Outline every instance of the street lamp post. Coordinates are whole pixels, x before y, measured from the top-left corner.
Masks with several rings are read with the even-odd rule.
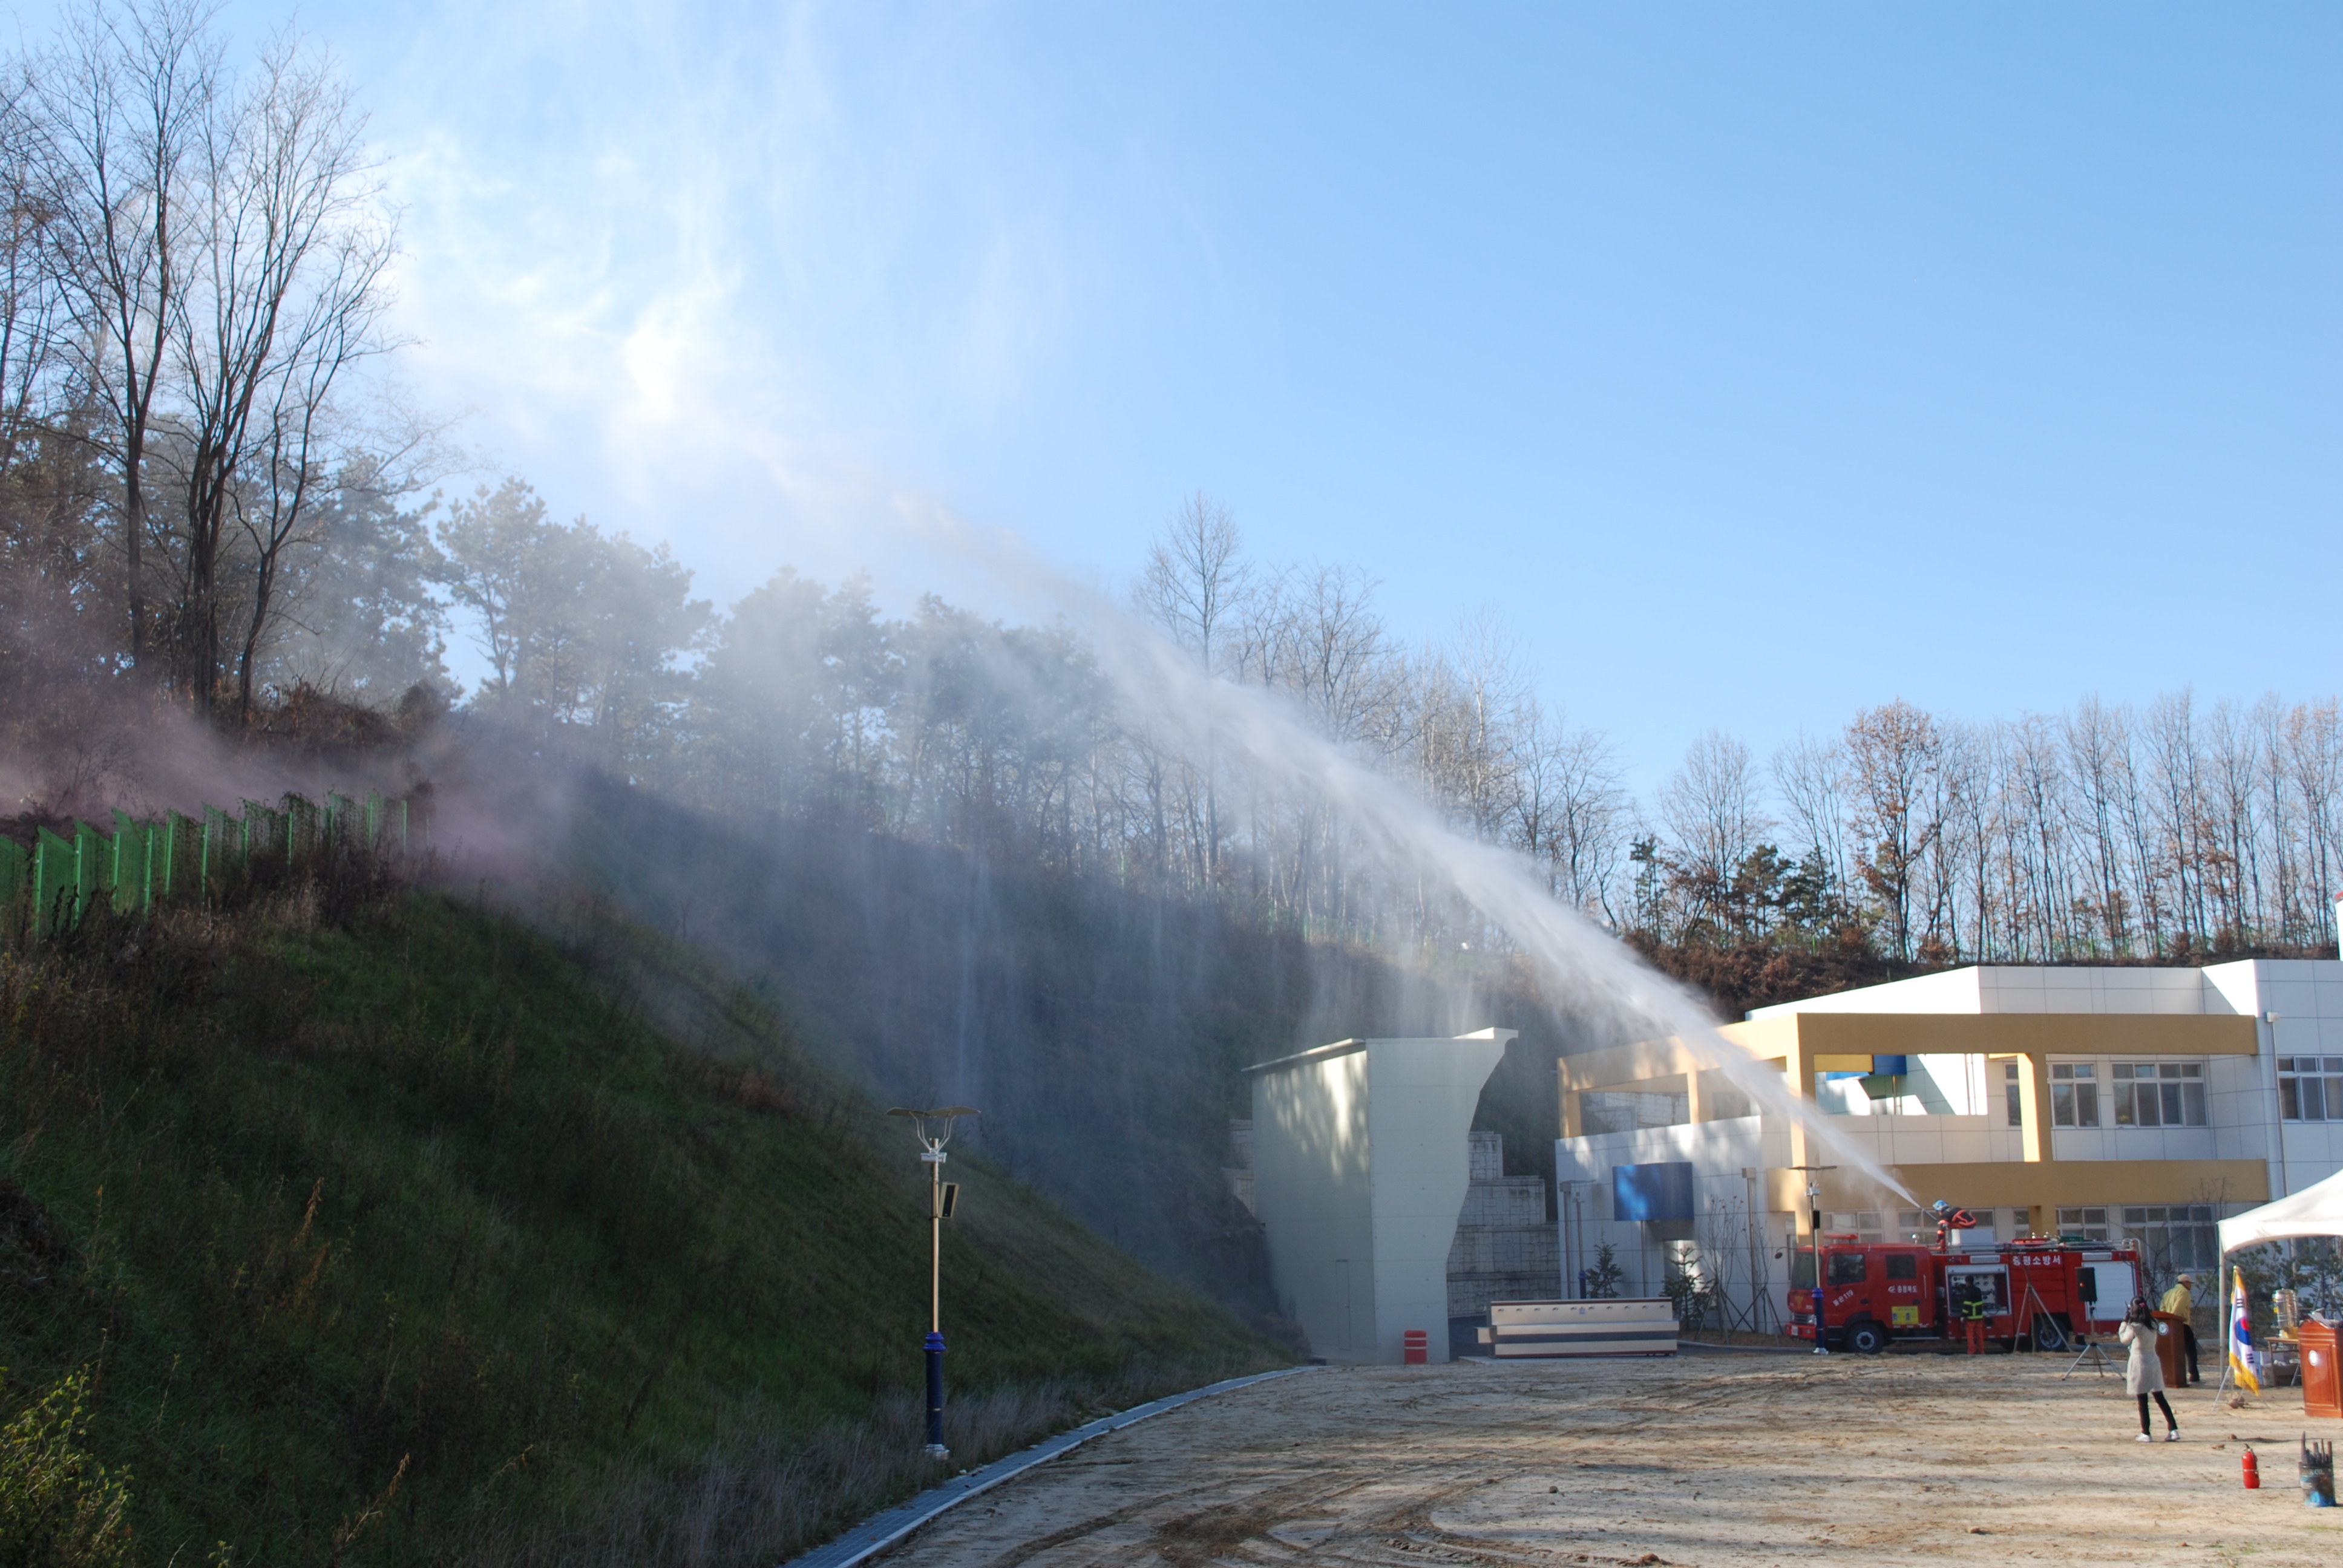
[[[1814,1261],[1814,1280],[1811,1292],[1815,1332],[1815,1354],[1826,1355],[1824,1302],[1825,1298],[1820,1248],[1822,1213],[1819,1207],[1821,1192],[1819,1179],[1822,1172],[1837,1169],[1836,1165],[1800,1165],[1788,1168],[1808,1173],[1806,1192],[1810,1205],[1810,1237]]]
[[[1562,1180],[1558,1181],[1561,1197],[1560,1206],[1565,1266],[1570,1269],[1569,1282],[1577,1299],[1585,1299],[1584,1189],[1594,1185],[1591,1181],[1577,1180]]]
[[[948,1158],[944,1151],[957,1118],[980,1114],[973,1108],[960,1106],[930,1110],[894,1108],[888,1114],[910,1119],[922,1151],[920,1157],[930,1171],[930,1224],[931,1230],[930,1327],[924,1342],[927,1384],[926,1454],[940,1461],[950,1456],[942,1436],[944,1340],[940,1332],[940,1225],[955,1206],[957,1185],[941,1181],[941,1170]],[[930,1134],[929,1122],[940,1118],[940,1132]]]

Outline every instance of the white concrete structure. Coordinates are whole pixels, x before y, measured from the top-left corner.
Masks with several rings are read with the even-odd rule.
[[[1736,1295],[1757,1275],[1778,1302],[1786,1257],[1808,1211],[1796,1165],[1847,1163],[1833,1148],[1852,1146],[1893,1171],[1921,1202],[1941,1198],[1977,1213],[1981,1241],[2058,1231],[2139,1240],[2152,1271],[2217,1262],[2213,1226],[2226,1215],[2298,1190],[2343,1169],[2343,961],[2255,960],[2204,967],[1990,966],[1964,969],[1760,1010],[1720,1032],[1751,1060],[1727,1064],[1710,1047],[1663,1040],[1561,1060],[1564,1131],[1555,1148],[1564,1199],[1564,1274],[1584,1267],[1604,1241],[1618,1249],[1628,1291],[1657,1291],[1669,1250],[1694,1249]],[[1610,1210],[1611,1174],[1621,1165],[1691,1164],[1698,1214],[1673,1226],[1622,1221]],[[1823,1177],[1824,1229],[1892,1238],[1933,1231],[1911,1204],[1840,1171]],[[1755,1070],[1782,1072],[1826,1120],[1833,1139],[1815,1138],[1789,1117],[1761,1114],[1732,1079]]]
[[[1425,1330],[1433,1361],[1448,1360],[1448,1267],[1471,1176],[1468,1136],[1483,1087],[1515,1031],[1492,1029],[1450,1039],[1348,1040],[1248,1069],[1252,1081],[1252,1191],[1254,1210],[1265,1229],[1280,1310],[1302,1326],[1314,1354],[1337,1362],[1398,1363],[1406,1330]]]

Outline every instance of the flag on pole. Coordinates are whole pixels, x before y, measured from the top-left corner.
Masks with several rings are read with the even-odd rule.
[[[2261,1392],[2251,1364],[2252,1346],[2247,1290],[2243,1281],[2241,1269],[2233,1269],[2234,1284],[2230,1319],[2228,1362],[2237,1386],[2255,1392]]]

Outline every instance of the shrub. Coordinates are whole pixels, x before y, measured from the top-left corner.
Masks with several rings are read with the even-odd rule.
[[[1616,1261],[1614,1245],[1605,1242],[1598,1245],[1595,1263],[1582,1272],[1581,1285],[1584,1296],[1588,1299],[1615,1299],[1625,1272]]]
[[[90,1568],[134,1562],[134,1542],[126,1517],[129,1503],[128,1475],[112,1475],[85,1451],[89,1376],[85,1368],[65,1376],[0,1430],[0,1568]]]

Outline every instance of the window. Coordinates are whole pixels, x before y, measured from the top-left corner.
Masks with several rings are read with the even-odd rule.
[[[1892,1253],[1885,1258],[1885,1276],[1889,1281],[1908,1281],[1916,1279],[1916,1257],[1908,1253]]]
[[[2104,1242],[2109,1240],[2108,1210],[2102,1207],[2056,1209],[2056,1232],[2062,1236],[2080,1236],[2088,1241]]]
[[[1859,1252],[1833,1252],[1828,1256],[1828,1281],[1833,1285],[1862,1283],[1865,1277],[1865,1255]]]
[[[2343,1121],[2343,1057],[2279,1057],[2278,1062],[2282,1114],[2286,1121]]]
[[[1590,1135],[1684,1124],[1689,1121],[1688,1095],[1625,1091],[1588,1091],[1581,1094],[1583,1133]]]
[[[2088,1063],[2056,1063],[2050,1066],[2054,1126],[2095,1128],[2100,1125],[2096,1066]]]
[[[1748,1117],[1757,1113],[1755,1104],[1747,1091],[1725,1079],[1722,1072],[1712,1070],[1700,1074],[1700,1085],[1706,1118],[1712,1121]]]
[[[2153,1273],[2162,1276],[2183,1270],[2213,1271],[2217,1278],[2220,1261],[2215,1211],[2210,1204],[2128,1207],[2122,1211],[2125,1232],[2139,1241],[2144,1262]]]
[[[1972,1290],[1985,1304],[1988,1316],[1996,1316],[2006,1312],[2010,1299],[2007,1287],[2006,1270],[2001,1267],[1956,1267],[1946,1271],[1950,1299],[1957,1316],[1959,1304]]]
[[[2111,1095],[2117,1127],[2201,1127],[2207,1124],[2203,1063],[2202,1062],[2115,1062],[2111,1068]]]
[[[1825,1212],[1824,1229],[1825,1234],[1853,1234],[1863,1243],[1877,1243],[1885,1240],[1882,1212],[1878,1211]]]
[[[2006,1116],[2006,1125],[2015,1128],[2022,1126],[2022,1105],[2019,1062],[2014,1060],[2005,1063],[2005,1084]]]

